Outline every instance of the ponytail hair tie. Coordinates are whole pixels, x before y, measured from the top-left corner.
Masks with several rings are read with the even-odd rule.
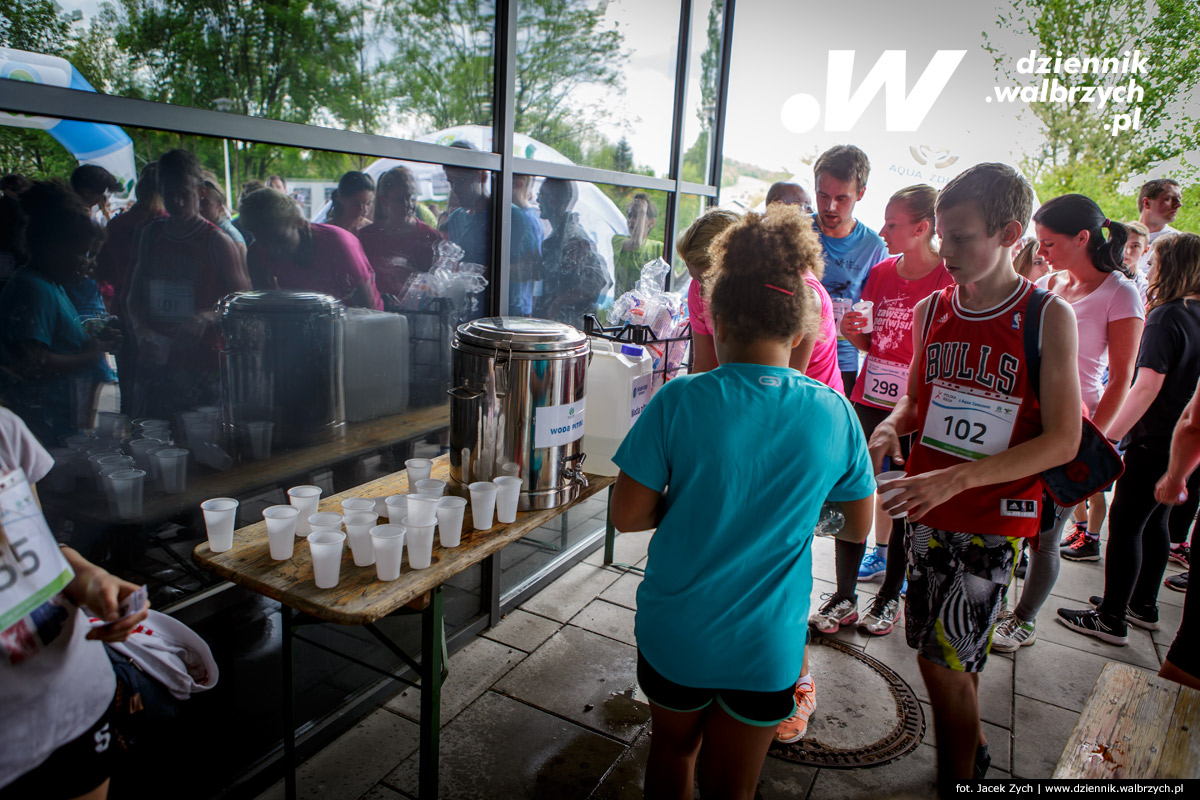
[[[768,283],[762,284],[767,288],[790,296],[794,296],[794,292],[785,289]]]
[[[1109,228],[1111,225],[1111,221],[1107,218],[1105,218],[1103,222],[1101,227],[1105,228]]]

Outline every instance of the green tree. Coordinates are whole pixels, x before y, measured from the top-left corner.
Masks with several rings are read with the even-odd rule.
[[[617,144],[612,156],[612,169],[618,171],[629,172],[634,166],[632,149],[626,137],[623,135]]]
[[[605,86],[619,94],[622,90],[623,36],[617,29],[604,27],[605,1],[592,9],[582,0],[527,0],[519,5],[514,106],[515,128],[579,161],[601,108],[580,106],[577,89],[586,84]],[[382,11],[388,22],[387,44],[395,50],[385,67],[400,99],[401,109],[433,130],[464,124],[491,125],[492,107],[495,4],[486,0],[391,0]]]
[[[1146,74],[1078,74],[1030,75],[1017,73],[1015,51],[1026,56],[1026,47],[999,46],[985,31],[985,47],[992,55],[998,72],[1011,83],[1025,85],[1052,77],[1067,88],[1090,85],[1114,87],[1135,79],[1145,96],[1135,103],[1141,108],[1141,129],[1111,135],[1112,114],[1132,112],[1132,103],[1100,104],[1030,103],[1030,110],[1045,128],[1044,143],[1025,165],[1036,180],[1049,170],[1083,162],[1093,164],[1103,175],[1142,170],[1151,164],[1196,149],[1200,142],[1200,125],[1183,111],[1200,75],[1200,50],[1195,33],[1200,29],[1200,5],[1194,0],[1158,0],[1152,5],[1146,0],[1014,0],[997,18],[998,27],[1015,33],[1043,55],[1073,57],[1123,58],[1125,51],[1139,50],[1152,63]]]

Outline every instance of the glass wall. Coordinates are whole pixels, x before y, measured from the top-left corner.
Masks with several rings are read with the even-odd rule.
[[[195,704],[201,728],[243,712],[265,722],[240,734],[221,769],[178,796],[205,795],[270,752],[282,713],[276,698],[246,690],[279,677],[279,605],[226,584],[195,565],[191,552],[206,537],[198,504],[213,496],[238,499],[237,526],[250,525],[297,484],[319,485],[326,497],[395,474],[409,457],[436,457],[447,452],[452,338],[457,324],[485,315],[534,315],[583,326],[586,312],[606,323],[613,305],[656,257],[673,261],[669,239],[699,212],[717,144],[710,140],[717,97],[711,31],[721,31],[720,0],[643,3],[626,0],[322,0],[216,3],[181,0],[125,0],[115,3],[15,0],[0,9],[0,350],[0,393],[56,460],[37,487],[54,535],[123,578],[147,585],[153,606],[184,619],[214,645],[224,685]],[[604,522],[604,500],[597,496],[508,550],[494,564],[464,572],[446,587],[447,631],[470,634],[545,575],[587,552]],[[336,626],[314,626],[295,675],[301,720],[315,721],[363,690],[371,674],[316,651],[336,646],[384,669],[397,666]],[[681,15],[691,22],[688,81],[677,75]],[[409,617],[386,623],[398,639],[412,641],[417,621]],[[161,753],[164,776],[178,766],[178,754]]]

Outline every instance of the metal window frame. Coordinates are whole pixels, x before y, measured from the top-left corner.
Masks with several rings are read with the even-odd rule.
[[[718,203],[735,1],[724,0],[721,55],[708,184],[681,181],[684,115],[692,46],[691,28],[694,0],[679,0],[680,18],[677,41],[670,155],[667,177],[661,178],[610,170],[540,161],[513,156],[516,78],[516,40],[520,0],[496,0],[493,107],[493,151],[479,152],[392,137],[247,116],[138,99],[9,80],[0,80],[0,108],[9,112],[120,125],[185,134],[374,157],[382,157],[491,171],[495,176],[493,195],[493,263],[498,265],[489,289],[489,313],[505,314],[508,310],[510,219],[513,174],[524,174],[664,192],[668,195],[663,231],[666,245],[674,241],[681,193],[705,197],[710,204]]]

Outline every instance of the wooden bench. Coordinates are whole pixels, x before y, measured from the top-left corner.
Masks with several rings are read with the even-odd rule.
[[[1095,685],[1055,768],[1052,778],[1085,779],[1172,779],[1200,777],[1200,692],[1161,678],[1148,671],[1125,664],[1110,662],[1105,667]]]

